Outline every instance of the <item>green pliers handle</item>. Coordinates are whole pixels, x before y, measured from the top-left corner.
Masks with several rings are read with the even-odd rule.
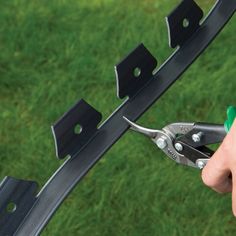
[[[232,106],[229,106],[227,110],[227,119],[224,124],[226,132],[228,133],[232,126],[234,121],[236,118],[236,107]]]

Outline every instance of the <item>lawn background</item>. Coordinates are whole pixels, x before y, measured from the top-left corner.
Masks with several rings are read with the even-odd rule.
[[[32,1],[22,0],[0,0],[0,157],[0,177],[8,176],[37,181],[41,187],[62,162],[55,158],[53,138],[49,126],[82,97],[103,114],[103,121],[121,102],[116,96],[116,86],[113,66],[142,41],[162,64],[173,51],[168,46],[167,31],[164,18],[178,4],[178,0],[147,0],[143,1],[119,0],[56,0],[36,0]],[[147,138],[129,131],[105,156],[74,190],[57,212],[42,234],[44,236],[78,235],[109,236],[131,235],[136,236],[186,236],[236,235],[236,220],[231,216],[231,195],[221,196],[203,186],[198,170],[177,165],[166,157]],[[235,78],[236,70],[235,64],[236,60],[235,33],[236,21],[234,17],[216,40],[179,80],[138,122],[145,126],[155,128],[160,128],[171,122],[182,121],[201,121],[223,123],[226,118],[225,112],[228,105],[236,105],[235,94],[236,82]],[[197,0],[206,14],[215,1]]]

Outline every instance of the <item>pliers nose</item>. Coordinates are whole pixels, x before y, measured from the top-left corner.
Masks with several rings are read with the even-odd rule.
[[[158,130],[151,129],[143,127],[129,120],[128,118],[124,117],[123,117],[126,122],[130,125],[132,130],[143,134],[147,136],[152,139],[155,139],[156,138],[158,134],[163,133],[162,131]]]
[[[194,167],[196,167],[195,164],[188,160],[185,156],[178,152],[174,146],[174,142],[176,137],[178,136],[176,135],[182,133],[185,131],[189,130],[189,127],[192,127],[193,123],[177,123],[171,124],[165,127],[161,130],[156,130],[143,127],[131,121],[126,117],[123,117],[126,122],[130,125],[131,129],[135,131],[143,134],[148,137],[156,144],[158,148],[162,150],[169,158],[173,160],[177,163]]]

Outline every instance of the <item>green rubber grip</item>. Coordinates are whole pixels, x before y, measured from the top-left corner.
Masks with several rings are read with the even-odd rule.
[[[233,106],[229,106],[227,110],[227,119],[224,124],[226,132],[228,133],[231,128],[233,124],[235,119],[236,119],[236,107]]]

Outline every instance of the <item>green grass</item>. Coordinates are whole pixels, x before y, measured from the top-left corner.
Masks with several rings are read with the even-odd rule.
[[[157,58],[160,64],[173,52],[168,46],[167,31],[164,18],[176,5],[179,1],[175,0],[151,0],[145,1],[117,0],[78,0],[39,1],[13,0],[5,1],[1,0],[0,23],[0,167],[1,178],[8,175],[24,179],[35,180],[42,186],[54,171],[59,167],[60,163],[55,157],[53,138],[50,131],[50,126],[79,99],[83,98],[101,112],[104,119],[122,102],[116,98],[115,76],[113,67],[139,43],[143,42]],[[236,231],[236,222],[231,213],[231,197],[219,195],[203,186],[198,170],[177,165],[166,157],[147,139],[129,131],[105,156],[77,187],[60,208],[42,235],[59,236],[66,235],[121,236],[190,236],[211,236],[234,235]],[[235,64],[236,60],[235,33],[236,22],[234,17],[216,40],[171,89],[138,121],[142,124],[154,128],[160,128],[170,122],[183,121],[202,121],[222,123],[226,117],[225,112],[228,105],[235,104],[236,72]],[[197,0],[206,13],[215,0]]]

